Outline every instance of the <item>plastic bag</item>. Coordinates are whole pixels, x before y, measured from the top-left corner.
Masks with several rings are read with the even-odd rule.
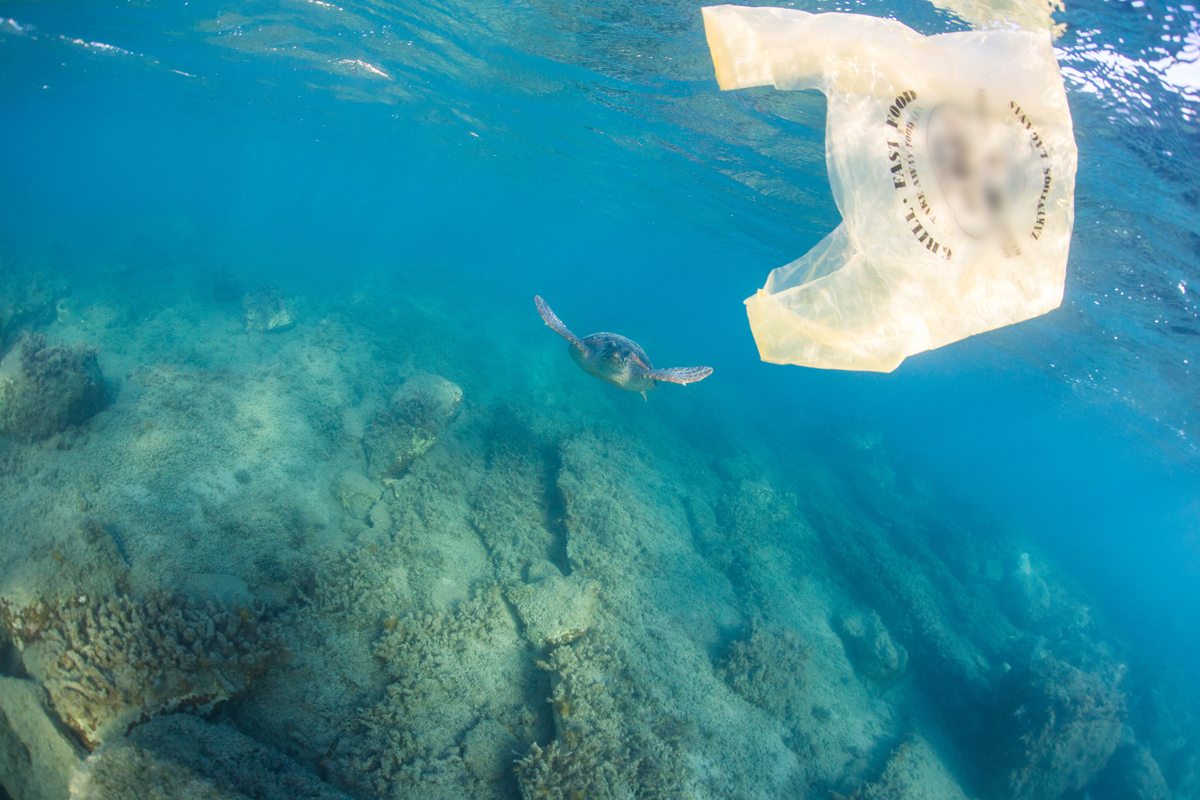
[[[1065,25],[1055,20],[1054,14],[1065,11],[1064,0],[930,0],[934,5],[955,15],[976,29],[1011,29],[1015,27],[1035,31],[1048,31],[1056,40],[1065,30]]]
[[[1065,92],[1048,33],[1001,31],[952,33],[926,37],[895,21],[853,14],[812,14],[795,10],[717,6],[703,9],[706,34],[721,89],[770,85],[787,90],[817,88],[828,97],[826,152],[830,184],[844,222],[805,256],[772,272],[763,288],[745,303],[762,360],[824,368],[891,371],[910,355],[1046,313],[1061,304],[1071,229],[1077,152]]]

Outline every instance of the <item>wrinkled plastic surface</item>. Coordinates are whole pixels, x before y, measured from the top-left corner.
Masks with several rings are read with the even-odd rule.
[[[705,29],[721,89],[770,86],[785,90],[818,89],[828,97],[826,151],[830,184],[844,222],[805,256],[772,272],[762,290],[746,301],[751,326],[763,361],[825,368],[890,372],[910,355],[1046,313],[1061,304],[1071,231],[1077,152],[1063,84],[1048,32],[986,31],[923,36],[898,22],[855,14],[813,14],[795,10],[717,6],[703,9]]]
[[[1065,30],[1065,26],[1055,20],[1054,15],[1065,11],[1064,0],[930,0],[934,5],[951,13],[968,23],[973,29],[1011,29],[1015,27],[1032,31],[1048,31],[1056,40]]]

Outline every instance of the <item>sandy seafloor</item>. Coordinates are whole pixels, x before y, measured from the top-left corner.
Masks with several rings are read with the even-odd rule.
[[[294,328],[248,332],[237,277],[193,274],[117,294],[103,275],[69,285],[44,271],[6,270],[5,297],[18,298],[49,346],[82,342],[97,348],[112,402],[88,421],[33,443],[10,437],[0,444],[2,666],[0,682],[0,776],[12,798],[684,798],[1186,798],[1200,793],[1196,717],[1090,610],[1090,599],[1027,540],[975,528],[945,512],[929,483],[891,460],[886,439],[864,429],[820,453],[781,451],[701,400],[702,386],[660,389],[649,401],[605,387],[580,372],[533,314],[501,338],[453,316],[437,295],[410,288],[399,305],[386,279],[343,295],[283,295]],[[386,446],[412,457],[398,470],[373,454]],[[24,332],[14,330],[6,367],[11,375]]]

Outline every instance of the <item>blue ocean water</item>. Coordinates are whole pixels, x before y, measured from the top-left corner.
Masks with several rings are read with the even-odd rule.
[[[196,382],[163,426],[179,430],[229,416],[228,441],[198,434],[178,446],[228,453],[290,509],[288,482],[327,488],[360,453],[372,397],[396,389],[397,375],[426,370],[453,380],[463,391],[464,427],[420,486],[473,498],[480,478],[508,446],[483,420],[510,415],[540,448],[559,449],[548,470],[561,489],[586,453],[623,469],[631,483],[594,478],[626,505],[661,502],[668,527],[687,517],[696,554],[729,570],[739,616],[697,623],[697,636],[731,675],[735,656],[722,654],[760,614],[767,623],[782,605],[771,566],[801,582],[826,581],[875,610],[910,654],[905,685],[872,696],[887,733],[860,733],[859,749],[816,777],[780,779],[788,758],[772,755],[771,767],[714,765],[679,732],[684,769],[732,777],[695,779],[681,796],[949,796],[881,793],[892,744],[910,715],[968,797],[1000,797],[984,745],[1005,732],[977,718],[966,744],[954,745],[974,687],[935,703],[929,688],[960,674],[912,607],[883,608],[927,592],[872,593],[871,538],[847,556],[828,521],[826,496],[884,537],[948,610],[941,625],[971,643],[986,675],[1021,671],[980,604],[1002,605],[1022,551],[1044,566],[1049,594],[1087,617],[1088,644],[1123,665],[1119,745],[1110,730],[1102,736],[1083,728],[1043,731],[1060,751],[1083,753],[1056,763],[1030,745],[1029,767],[1059,776],[1014,797],[1200,797],[1200,699],[1193,678],[1200,657],[1200,18],[1194,5],[1170,0],[1068,2],[1057,42],[1080,153],[1075,222],[1063,307],[1043,317],[908,359],[894,374],[839,373],[761,364],[741,305],[772,269],[805,253],[838,223],[824,164],[824,100],[818,93],[717,92],[697,6],[672,1],[578,5],[285,1],[226,3],[10,3],[0,6],[0,268],[17,284],[36,281],[62,286],[50,317],[36,317],[13,332],[42,332],[50,341],[98,347],[111,404],[83,441],[6,445],[1,594],[11,610],[27,607],[61,547],[36,519],[76,496],[143,498],[135,512],[100,499],[80,514],[120,532],[111,534],[143,595],[160,569],[162,589],[182,590],[186,573],[234,575],[286,630],[295,595],[316,596],[328,561],[420,530],[438,530],[438,505],[402,513],[392,506],[389,539],[296,509],[298,533],[222,563],[220,537],[264,536],[243,507],[217,504],[229,518],[172,507],[155,482],[107,465],[138,452],[121,421],[170,407],[155,380]],[[273,724],[260,706],[301,700],[281,692],[275,682],[304,680],[269,668],[262,683],[196,713],[286,755],[320,790],[357,796],[536,796],[529,776],[499,784],[439,783],[445,774],[400,748],[426,778],[355,779],[376,772],[384,745],[354,744],[372,757],[343,761],[305,746],[303,725]],[[576,331],[615,330],[639,340],[660,365],[710,363],[715,376],[695,387],[662,387],[646,403],[575,370],[531,303],[541,293]],[[723,486],[767,481],[807,520],[773,544],[776,554],[742,565],[754,542],[715,544],[696,531],[721,516]],[[621,637],[624,614],[638,600],[672,609],[671,595],[704,594],[704,581],[669,584],[688,557],[641,542],[638,556],[665,578],[638,594],[567,544],[556,562],[565,577],[595,579],[611,636],[636,651],[645,640]],[[407,577],[417,599],[381,615],[385,639],[406,613],[447,613],[484,584],[533,579],[491,545],[492,573],[468,565],[451,540],[437,547],[449,584],[445,598]],[[891,16],[926,34],[968,29],[958,16],[921,1],[790,4],[808,10]],[[242,295],[270,284],[295,307],[296,329],[242,340]],[[295,430],[282,400],[253,430],[280,429],[264,456],[242,413],[252,391],[314,400],[312,429]],[[571,730],[566,711],[535,703],[509,762]],[[800,759],[825,747],[810,725],[852,726],[852,702],[782,736]],[[658,457],[713,477],[715,513],[703,506],[704,482],[675,484]],[[347,678],[346,713],[371,704],[384,678]],[[548,518],[585,519],[578,496],[532,502]],[[1025,650],[1070,639],[1061,629],[1017,624]],[[646,782],[575,796],[675,796]],[[534,684],[534,698],[572,689],[569,669]],[[117,737],[73,742],[81,762],[118,746]],[[349,421],[329,386],[344,380],[363,420]],[[332,728],[355,726],[313,699],[310,714]],[[822,543],[810,560],[787,548],[816,530]],[[275,342],[319,340],[332,361]],[[33,657],[6,675],[45,682]],[[689,699],[653,666],[629,666]],[[343,591],[380,603],[369,579]],[[616,565],[629,555],[616,542],[597,545]],[[188,703],[153,709],[159,719],[188,713]],[[464,721],[450,738],[470,762]],[[1096,736],[1114,738],[1101,757],[1087,749]],[[1002,699],[1004,678],[979,680]],[[346,656],[348,672],[377,645]],[[28,647],[10,621],[11,651]],[[171,733],[203,750],[203,734]],[[24,783],[0,781],[19,800]]]

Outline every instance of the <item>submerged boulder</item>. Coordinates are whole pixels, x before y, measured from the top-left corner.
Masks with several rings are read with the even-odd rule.
[[[0,363],[0,434],[31,441],[44,439],[71,426],[82,424],[108,405],[108,391],[98,363],[96,349],[82,345],[68,347],[60,345],[50,346],[42,335],[27,335],[18,348]]]
[[[74,777],[71,797],[80,800],[106,800],[113,798],[219,800],[349,800],[348,796],[328,784],[298,762],[226,725],[210,723],[186,713],[154,719],[133,729],[128,738],[116,739],[90,756]]]
[[[887,684],[898,678],[906,669],[908,658],[906,649],[894,641],[878,614],[873,610],[849,612],[838,620],[837,628],[850,659],[859,673],[878,683]]]
[[[1051,606],[1051,593],[1047,582],[1034,571],[1029,553],[1020,553],[1016,568],[1005,577],[1001,584],[1001,596],[1005,609],[1016,623],[1025,626],[1034,626],[1045,617]]]
[[[29,326],[51,323],[55,318],[57,301],[66,293],[64,287],[39,274],[2,264],[0,268],[0,357],[19,339],[22,330],[28,330]]]
[[[387,407],[376,415],[367,428],[363,442],[369,468],[372,474],[394,478],[404,473],[413,461],[431,448],[445,427],[457,417],[462,401],[462,389],[454,383],[436,375],[422,373],[412,376],[396,391]]]
[[[1026,666],[1010,671],[1002,682],[995,738],[999,747],[995,763],[998,767],[996,795],[1015,800],[1054,800],[1083,790],[1105,767],[1121,742],[1125,701],[1119,686],[1123,669],[1100,656],[1094,664],[1079,666],[1047,652],[1035,655]]]
[[[926,738],[919,733],[914,732],[899,742],[889,755],[883,770],[876,779],[860,787],[850,796],[849,800],[967,800],[967,796],[947,767],[941,756]]]
[[[365,520],[383,493],[383,488],[357,471],[347,470],[337,477],[333,486],[333,494],[347,514],[358,520]]]
[[[594,581],[577,576],[563,577],[554,566],[547,562],[532,568],[529,582],[509,586],[504,594],[516,611],[527,638],[538,648],[552,647],[571,642],[585,634],[592,624],[598,601],[599,585]]]
[[[269,286],[247,294],[243,297],[243,316],[246,332],[282,332],[295,326],[296,320],[290,303],[278,288]]]
[[[1098,800],[1170,800],[1172,795],[1161,769],[1149,748],[1128,736],[1129,741],[1125,742],[1111,758],[1107,767],[1096,782],[1094,796]],[[1178,797],[1190,796],[1181,792]]]
[[[783,720],[796,720],[805,701],[804,690],[805,665],[808,657],[806,646],[794,630],[778,625],[768,625],[754,619],[746,636],[733,642],[720,666],[720,672],[731,689],[745,700]]]
[[[0,675],[0,796],[10,796],[24,800],[59,800],[68,796],[70,771],[78,764],[83,752],[55,723],[45,706],[45,693],[34,681]]]

